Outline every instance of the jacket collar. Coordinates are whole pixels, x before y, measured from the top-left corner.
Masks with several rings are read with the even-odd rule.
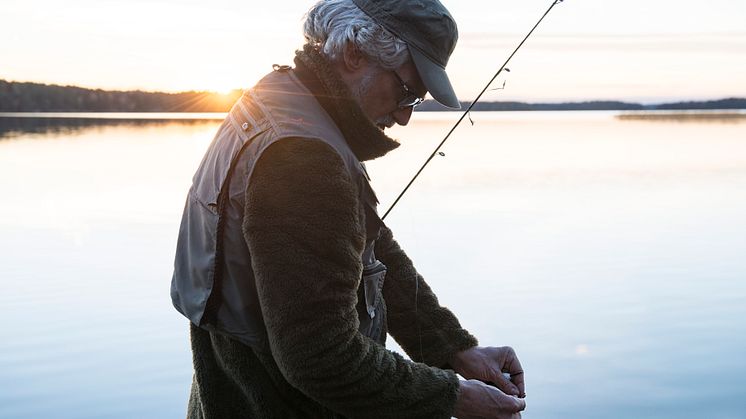
[[[360,161],[370,160],[383,156],[400,145],[397,141],[389,137],[381,130],[365,115],[347,87],[325,57],[323,57],[313,45],[306,44],[301,51],[296,51],[295,66],[295,73],[298,78],[314,95],[317,100],[334,121],[342,133],[349,147]]]

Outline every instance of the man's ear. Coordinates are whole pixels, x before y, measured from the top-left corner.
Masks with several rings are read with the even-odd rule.
[[[366,56],[357,48],[353,44],[349,43],[344,47],[343,58],[343,62],[346,70],[351,73],[355,73],[362,69],[366,67],[368,63]]]

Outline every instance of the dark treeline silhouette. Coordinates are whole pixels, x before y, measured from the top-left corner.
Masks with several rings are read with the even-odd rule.
[[[652,110],[737,110],[746,109],[746,98],[729,98],[720,100],[677,102],[646,105],[642,104],[616,101],[597,101],[575,102],[549,103],[501,102],[479,102],[474,106],[473,111],[541,111],[606,110],[617,111]],[[427,100],[416,110],[421,111],[448,111],[449,109],[431,100]],[[462,109],[466,109],[471,102],[461,102]]]
[[[169,93],[134,91],[109,91],[68,86],[50,85],[34,83],[12,82],[0,80],[0,112],[227,112],[241,94],[241,90],[237,89],[226,95],[209,92],[195,92]],[[616,101],[596,101],[553,103],[497,102],[479,102],[474,106],[473,111],[533,111],[570,110],[671,110],[746,109],[746,98],[729,98],[720,100],[691,102],[678,102],[647,105]],[[436,102],[428,99],[416,110],[421,111],[445,111],[449,110]],[[464,109],[469,106],[470,102],[461,102]]]
[[[209,92],[196,92],[168,93],[136,91],[107,91],[99,89],[89,89],[71,86],[48,85],[36,83],[14,82],[0,80],[0,112],[227,112],[241,94],[241,90],[235,90],[226,95]]]
[[[646,107],[646,109],[669,110],[705,110],[709,109],[728,110],[746,109],[746,99],[740,98],[727,98],[727,99],[699,102],[692,101],[669,103],[658,105],[654,105],[651,107]]]
[[[479,102],[474,106],[473,111],[540,111],[563,110],[641,110],[645,108],[640,104],[611,101],[593,101],[591,102],[542,103],[508,102]],[[449,109],[431,100],[426,100],[417,110],[425,111],[448,111]],[[462,109],[467,109],[471,102],[461,102]]]

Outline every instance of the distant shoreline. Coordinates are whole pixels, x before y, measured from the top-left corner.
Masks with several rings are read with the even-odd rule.
[[[226,112],[0,112],[0,118],[36,118],[59,119],[100,119],[123,120],[141,119],[146,120],[177,120],[186,119],[209,120],[223,120],[227,114]]]
[[[0,113],[36,113],[40,112],[61,113],[73,112],[98,113],[223,113],[228,111],[243,92],[239,89],[226,94],[193,91],[177,93],[147,92],[141,91],[109,91],[98,89],[89,89],[73,86],[63,86],[0,80]],[[596,101],[545,103],[507,102],[478,102],[472,111],[648,111],[668,110],[672,111],[709,110],[746,110],[746,98],[725,98],[720,100],[675,102],[655,104],[646,104],[618,101]],[[452,111],[432,100],[427,100],[417,108],[418,112]],[[467,109],[471,102],[461,102],[462,109]]]
[[[676,112],[664,111],[621,113],[615,117],[621,120],[663,121],[669,120],[674,121],[680,121],[684,122],[689,121],[695,122],[696,121],[739,121],[746,120],[746,113],[740,112],[724,112],[720,110],[716,110],[711,112],[697,111],[678,111]]]
[[[635,112],[658,111],[735,111],[746,110],[746,98],[727,98],[718,100],[704,101],[696,101],[674,102],[655,104],[645,104],[616,101],[594,101],[572,102],[546,103],[507,102],[478,102],[471,110],[476,111],[624,111]],[[419,107],[417,111],[446,111],[451,110],[429,99]],[[469,102],[461,102],[462,109],[467,109],[470,104]]]
[[[122,121],[131,120],[154,121],[175,121],[179,120],[190,121],[219,121],[225,118],[228,112],[0,112],[0,121],[11,119],[81,120],[103,120]],[[499,111],[481,110],[473,111],[477,113],[485,112],[494,113],[521,113],[564,112],[573,113],[578,112],[607,113],[616,118],[622,120],[662,121],[666,120],[683,122],[692,121],[726,121],[739,122],[746,121],[746,110],[715,109],[709,110],[641,110],[628,111],[624,110],[580,110],[557,109],[553,110],[537,110],[533,111],[519,110],[503,110]],[[423,113],[436,114],[449,112],[425,111]],[[450,112],[460,114],[464,110],[450,110]]]

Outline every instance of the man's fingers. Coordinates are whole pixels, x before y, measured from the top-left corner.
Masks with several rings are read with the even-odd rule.
[[[510,380],[518,390],[517,396],[522,398],[526,398],[525,387],[524,374],[525,373],[521,372],[514,375],[511,374]]]
[[[501,407],[504,412],[511,413],[517,413],[523,411],[526,407],[526,403],[525,399],[523,399],[513,396],[504,395],[503,403],[501,403]]]
[[[520,396],[521,392],[520,388],[513,384],[508,377],[499,372],[497,372],[492,374],[494,378],[492,380],[489,384],[493,385],[499,389],[504,393],[513,396]]]
[[[498,388],[488,386],[477,380],[467,380],[464,385],[465,388],[472,388],[481,390],[480,394],[484,396],[484,404],[480,403],[479,398],[475,398],[476,401],[469,404],[470,407],[476,407],[476,409],[469,412],[470,414],[483,415],[486,417],[493,417],[503,419],[513,419],[517,416],[513,416],[526,408],[526,400],[506,394]]]
[[[519,398],[515,398],[516,402],[516,413],[525,410],[526,406],[526,402],[525,399]]]
[[[525,382],[523,369],[514,350],[510,347],[503,347],[506,356],[505,369],[510,375],[511,382],[518,388],[519,392],[517,395],[520,397],[525,397]]]

